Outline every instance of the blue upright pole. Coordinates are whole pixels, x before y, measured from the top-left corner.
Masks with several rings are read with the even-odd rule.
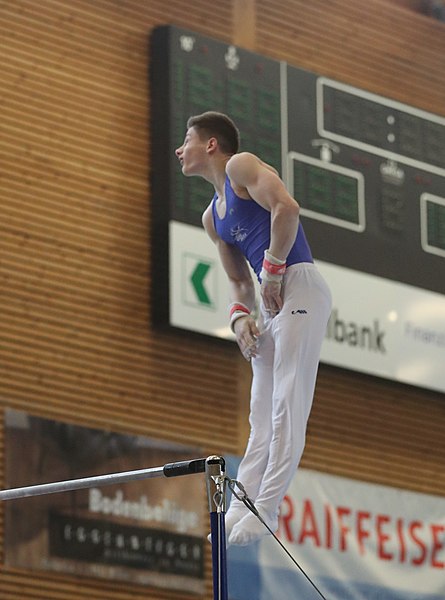
[[[207,457],[206,464],[207,488],[209,505],[212,548],[213,584],[214,600],[228,600],[227,575],[227,563],[225,521],[226,495],[225,466],[225,460],[221,457],[215,456]]]

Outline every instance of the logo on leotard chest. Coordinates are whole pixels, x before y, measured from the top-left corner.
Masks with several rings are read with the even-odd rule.
[[[230,231],[232,238],[237,242],[242,242],[246,239],[248,234],[248,229],[244,228],[239,225],[232,227]]]

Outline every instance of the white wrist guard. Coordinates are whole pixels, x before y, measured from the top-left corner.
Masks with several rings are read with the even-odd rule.
[[[275,257],[266,249],[264,253],[264,258],[262,268],[260,275],[261,281],[281,282],[284,274],[286,270],[286,261],[279,259]]]
[[[234,325],[237,320],[242,317],[249,316],[251,313],[250,309],[247,306],[240,302],[234,302],[229,306],[230,326],[233,333],[234,331]]]

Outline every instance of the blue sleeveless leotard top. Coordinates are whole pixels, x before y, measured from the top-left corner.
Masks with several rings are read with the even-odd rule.
[[[236,195],[231,186],[229,178],[226,177],[225,185],[226,213],[222,220],[218,215],[216,208],[216,193],[212,201],[212,210],[215,229],[220,238],[226,242],[238,247],[250,264],[259,279],[264,256],[264,250],[270,247],[270,238],[271,216],[269,212],[253,200],[242,199]],[[314,262],[311,253],[302,225],[300,221],[296,238],[287,258],[287,266],[303,262]]]

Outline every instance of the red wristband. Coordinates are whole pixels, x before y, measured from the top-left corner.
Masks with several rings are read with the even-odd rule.
[[[236,312],[242,312],[247,314],[248,316],[250,313],[250,309],[249,311],[248,307],[241,303],[232,303],[230,307],[230,318]]]
[[[263,268],[269,273],[273,275],[284,275],[284,274],[286,270],[286,265],[285,263],[280,265],[274,264],[269,261],[265,258],[264,257],[263,264]]]

